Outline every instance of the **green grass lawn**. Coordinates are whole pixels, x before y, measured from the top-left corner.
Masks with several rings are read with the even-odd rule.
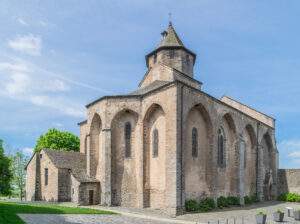
[[[67,207],[53,204],[39,203],[33,204],[29,204],[9,202],[0,201],[0,224],[22,224],[26,223],[22,221],[17,215],[22,213],[26,214],[116,214],[112,212],[100,210],[84,208],[74,207]]]

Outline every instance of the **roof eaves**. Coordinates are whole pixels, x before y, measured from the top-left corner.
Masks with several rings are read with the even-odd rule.
[[[76,124],[80,126],[87,123],[87,120],[83,120],[85,121],[82,121]]]
[[[137,98],[141,96],[139,95],[113,95],[111,96],[104,96],[97,99],[93,101],[85,106],[87,108],[105,99],[121,98]]]

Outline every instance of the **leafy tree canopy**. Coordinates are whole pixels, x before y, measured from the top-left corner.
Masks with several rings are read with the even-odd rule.
[[[79,151],[80,145],[80,141],[78,137],[70,132],[57,130],[58,129],[52,128],[54,129],[49,129],[45,134],[41,135],[37,141],[35,148],[35,152],[39,151],[46,148],[48,149],[66,151]]]
[[[13,176],[12,173],[10,169],[10,165],[11,161],[10,160],[4,153],[3,141],[0,138],[0,194],[6,195],[10,195],[11,191],[11,181]]]

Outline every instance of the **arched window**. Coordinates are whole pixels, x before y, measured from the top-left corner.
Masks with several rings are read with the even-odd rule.
[[[243,141],[242,145],[243,143],[244,151],[244,170],[247,166],[247,147],[246,149],[245,144]]]
[[[190,63],[190,58],[188,54],[186,56],[186,62],[188,66]]]
[[[125,156],[126,158],[131,157],[131,126],[130,122],[126,122],[125,125],[124,130],[125,146]]]
[[[221,167],[225,167],[226,163],[225,165],[225,140],[224,133],[222,129],[219,129],[218,132],[218,165]]]
[[[157,61],[157,54],[154,54],[153,58],[153,62],[156,63]]]
[[[197,157],[198,155],[198,132],[196,128],[194,127],[192,130],[192,157]]]
[[[158,131],[156,128],[153,130],[152,137],[152,156],[154,157],[158,157],[158,153],[159,141]]]
[[[175,51],[173,50],[169,50],[169,54],[171,60],[172,59],[175,57]]]

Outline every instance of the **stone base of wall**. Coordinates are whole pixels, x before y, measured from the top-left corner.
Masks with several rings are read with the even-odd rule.
[[[279,169],[278,172],[278,194],[287,193],[287,192],[296,193],[300,194],[300,169]]]

